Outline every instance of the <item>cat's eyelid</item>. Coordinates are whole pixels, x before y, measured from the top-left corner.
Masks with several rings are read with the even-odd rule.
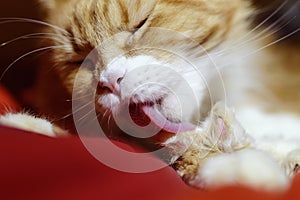
[[[86,59],[77,60],[73,61],[70,62],[71,65],[74,65],[88,69],[92,71],[95,69],[95,65],[96,65],[92,59],[90,59],[86,58]]]
[[[139,24],[135,25],[134,28],[131,32],[134,33],[144,26],[148,20],[149,18],[149,16],[146,17],[146,18],[139,22]]]
[[[139,29],[147,22],[148,18],[149,17],[146,18],[139,23],[139,24],[134,27],[137,29]]]
[[[84,59],[83,61],[82,59],[80,66],[91,71],[95,70],[95,67],[96,65],[92,59]]]

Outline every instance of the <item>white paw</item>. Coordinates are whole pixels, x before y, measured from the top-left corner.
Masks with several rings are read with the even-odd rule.
[[[288,188],[289,184],[289,180],[280,167],[268,154],[259,151],[253,150],[245,150],[237,152],[229,154],[225,154],[214,157],[209,158],[205,163],[199,170],[197,175],[194,180],[192,180],[188,183],[197,187],[206,188],[210,189],[226,185],[234,185],[239,184],[251,187],[257,189],[261,189],[271,191],[283,191]]]
[[[56,132],[56,128],[48,121],[44,119],[35,117],[27,114],[19,113],[16,114],[10,113],[7,114],[3,116],[0,116],[0,124],[10,127],[17,128],[19,129],[37,133],[53,137],[57,136]]]
[[[247,134],[243,127],[240,124],[235,117],[235,114],[233,110],[228,108],[224,103],[220,102],[215,104],[210,115],[207,120],[206,133],[211,140],[215,142],[214,146],[218,146],[218,149],[222,151],[227,153],[232,152],[246,148],[250,147],[253,141],[251,137]]]
[[[178,158],[180,156],[192,145],[199,149],[201,157],[205,157],[206,154],[213,153],[228,153],[243,149],[248,148],[252,145],[253,140],[245,131],[240,125],[236,119],[232,110],[228,109],[223,103],[217,103],[213,108],[210,114],[202,125],[202,126],[191,132],[183,133],[179,133],[173,137],[167,140],[163,145],[167,147],[174,157],[174,158]]]

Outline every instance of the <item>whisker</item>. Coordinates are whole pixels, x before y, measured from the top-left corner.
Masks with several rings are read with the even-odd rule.
[[[103,115],[103,119],[105,117],[108,112],[108,110],[106,110]]]
[[[222,50],[218,52],[216,52],[217,55],[221,55],[227,51],[236,48],[240,48],[247,45],[251,42],[255,41],[260,40],[259,36],[263,35],[265,36],[263,36],[263,39],[268,37],[273,34],[278,32],[281,30],[295,19],[296,17],[291,18],[291,19],[286,22],[282,23],[284,24],[278,28],[273,32],[266,34],[268,35],[264,35],[264,34],[271,30],[272,29],[282,22],[287,14],[290,11],[286,11],[288,12],[286,13],[280,17],[275,21],[264,29],[245,41],[244,41],[241,43],[239,43],[241,39],[245,39],[247,37],[242,37],[239,39],[232,45],[228,48]],[[288,1],[289,0],[285,0],[279,7],[262,22],[257,26],[246,34],[247,36],[251,34],[255,31],[262,26],[276,14],[285,6]],[[291,10],[291,9],[292,8],[288,9]]]
[[[264,49],[277,43],[288,38],[289,37],[293,35],[299,31],[300,31],[300,28],[297,29],[286,35],[266,45],[248,54],[243,57],[244,58],[248,56],[252,55]]]
[[[269,16],[257,25],[250,31],[245,35],[237,40],[236,39],[236,43],[238,43],[242,40],[243,40],[253,33],[255,31],[264,25],[268,21],[276,14],[287,4],[288,0],[285,0],[284,2],[280,4],[276,10],[272,12]]]
[[[96,110],[92,109],[88,112],[77,121],[80,122],[93,112],[96,112],[94,111]]]
[[[290,37],[300,31],[300,28],[297,29],[286,35],[274,41],[269,43],[264,46],[262,46],[262,47],[255,50],[241,57],[240,59],[244,59],[245,58],[261,51],[273,45]],[[228,66],[228,64],[231,64],[229,63],[225,63],[225,64],[218,67],[221,69]]]
[[[203,59],[205,58],[203,57],[208,58],[215,68],[217,70],[219,69],[214,59],[214,56],[211,55],[215,55],[213,52],[213,54],[208,51],[203,45],[199,45],[199,46],[202,50],[203,51],[203,55],[206,55],[202,57],[204,58]],[[192,71],[187,70],[186,72],[185,70],[185,73],[189,73],[192,72],[197,71],[197,72],[201,78],[202,76],[203,78],[203,75],[200,70],[201,69],[198,69],[196,65],[193,63],[187,60],[186,59],[187,64],[188,64],[194,68],[190,70]]]
[[[25,54],[21,56],[11,63],[4,71],[1,75],[0,80],[2,80],[2,79],[9,69],[16,63],[20,60],[29,55],[39,52],[51,49],[56,49],[57,47],[57,49],[65,47],[69,47],[66,45],[63,45],[59,46],[50,46],[37,49],[36,49]]]
[[[32,33],[30,34],[24,35],[8,41],[1,44],[0,43],[0,47],[2,47],[19,40],[26,39],[49,39],[47,38],[52,39],[57,39],[55,40],[60,41],[56,38],[54,37],[61,36],[55,33]]]
[[[293,21],[297,17],[294,17],[289,20],[279,27],[275,29],[276,30],[265,35],[263,35],[271,30],[284,20],[285,15],[282,15],[281,17],[277,19],[277,20],[261,31],[259,32],[255,35],[247,40],[240,43],[235,42],[236,44],[231,46],[231,47],[224,49],[216,53],[217,54],[221,54],[231,49],[238,48],[240,48],[247,45],[251,42],[261,40],[266,38],[280,31],[281,30]],[[252,30],[247,33],[252,33],[254,32],[253,29]],[[261,36],[263,37],[260,37]]]
[[[108,110],[106,110],[103,115],[101,121],[99,123],[101,124],[105,118],[107,113],[108,113]],[[97,116],[97,120],[101,114],[100,112]],[[93,121],[95,120],[94,118]]]
[[[102,113],[98,113],[94,119],[91,121],[98,120],[101,114]],[[102,121],[101,120],[101,122],[102,122]],[[101,123],[100,122],[100,124],[101,124]]]
[[[272,11],[270,12],[274,12],[274,8],[281,5],[281,3],[285,3],[281,1],[283,0],[274,0],[273,2],[267,5],[263,5],[263,8],[261,7],[253,11],[252,12],[254,16],[257,16],[261,14],[267,14],[265,13]],[[290,0],[286,0],[288,4],[288,2]],[[277,4],[275,3],[280,2]]]
[[[295,17],[297,16],[293,17],[284,24],[275,29],[275,30],[264,36],[259,38],[258,40],[264,39],[267,38],[272,35],[276,35],[274,34],[277,33],[287,26],[288,25],[297,18]],[[275,27],[277,25],[276,23]]]
[[[261,41],[271,36],[276,34],[277,33],[282,30],[293,21],[296,17],[294,17],[290,19],[287,23],[282,25],[282,26],[279,27],[275,30],[263,36],[258,38],[258,39],[250,41],[248,41],[247,42],[249,45],[249,42],[254,42]],[[245,41],[245,44],[243,46],[247,45]],[[243,47],[241,46],[243,45],[239,46],[239,47]]]
[[[109,115],[108,120],[108,128],[110,126],[110,122],[111,118],[112,115]]]
[[[19,18],[16,17],[12,18],[0,18],[0,24],[15,23],[20,22],[33,23],[42,25],[50,27],[54,29],[62,32],[66,34],[66,35],[70,35],[69,32],[62,28],[53,24],[48,23],[43,21],[27,18]]]
[[[88,106],[92,104],[94,102],[90,102],[80,107],[74,111],[71,112],[71,113],[64,116],[63,117],[56,120],[57,121],[65,119],[71,116],[76,113],[77,113]]]
[[[110,122],[112,115],[109,115],[108,120],[108,128],[110,126]],[[110,107],[112,107],[112,102],[110,102]]]
[[[88,95],[84,95],[76,98],[68,99],[65,101],[70,102],[80,100],[87,97],[94,96],[94,94],[86,94]]]
[[[95,114],[97,115],[92,119],[89,119],[89,123],[94,122],[96,120],[98,120],[101,114],[100,112],[99,114]],[[81,119],[81,122],[80,120],[79,122],[80,127],[85,121],[82,121],[82,120],[85,118]],[[90,112],[95,110],[92,110],[88,113],[92,113]]]
[[[242,43],[235,47],[239,47],[250,42],[254,41],[262,35],[266,33],[271,30],[276,26],[283,20],[285,16],[283,15],[274,22],[266,28],[259,33],[254,36],[250,39]],[[266,38],[271,35],[275,33],[276,33],[281,30],[289,24],[294,20],[295,20],[296,17],[293,17],[281,26],[277,28],[276,29],[275,31],[268,34],[262,37],[265,38]]]

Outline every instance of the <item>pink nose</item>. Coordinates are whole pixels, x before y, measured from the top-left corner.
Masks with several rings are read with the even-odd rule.
[[[100,78],[99,83],[101,87],[105,87],[110,89],[113,93],[119,94],[120,92],[120,84],[124,77],[126,73],[126,70],[124,69],[116,69],[114,70],[108,70],[103,72],[100,76]]]

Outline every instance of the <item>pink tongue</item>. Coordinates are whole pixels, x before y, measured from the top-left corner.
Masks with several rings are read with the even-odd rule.
[[[187,122],[183,122],[179,123],[172,122],[167,119],[156,109],[152,106],[143,105],[142,104],[141,109],[147,117],[149,117],[152,122],[160,128],[165,131],[176,134],[176,133],[180,132],[184,132],[191,131],[195,130],[195,126],[192,124]]]

